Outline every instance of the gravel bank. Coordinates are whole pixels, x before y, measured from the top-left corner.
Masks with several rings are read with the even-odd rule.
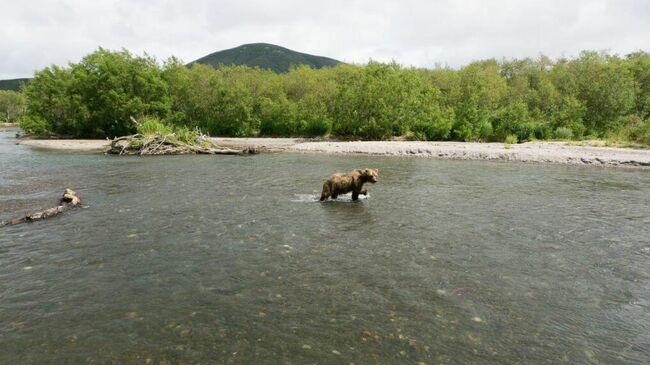
[[[514,161],[532,163],[551,163],[581,165],[616,166],[644,167],[650,169],[650,150],[602,147],[576,146],[568,145],[563,142],[534,142],[512,145],[507,148],[501,143],[428,142],[308,142],[292,145],[289,150],[304,152],[314,152],[338,154],[365,154],[374,155],[428,157],[448,159],[475,160]]]
[[[636,149],[569,145],[563,142],[534,142],[512,145],[507,148],[501,143],[426,142],[386,141],[316,142],[304,139],[282,138],[213,138],[214,142],[223,147],[238,148],[254,147],[263,150],[277,152],[286,151],[308,153],[349,154],[359,154],[389,156],[404,156],[468,160],[513,161],[531,163],[547,163],[579,165],[638,167],[650,169],[650,149]],[[93,152],[106,150],[110,141],[104,140],[38,140],[24,139],[17,142],[22,145],[48,149]]]

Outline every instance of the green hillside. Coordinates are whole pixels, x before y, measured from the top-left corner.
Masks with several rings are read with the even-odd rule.
[[[190,63],[198,63],[215,66],[222,65],[246,65],[252,67],[259,67],[265,69],[270,69],[276,72],[281,73],[287,72],[291,66],[307,65],[314,69],[334,66],[342,62],[331,58],[307,54],[298,52],[282,47],[270,44],[263,43],[245,44],[235,48],[215,52]],[[6,90],[19,91],[21,83],[27,84],[31,80],[28,78],[19,78],[17,79],[0,80],[0,90]]]
[[[287,72],[291,66],[303,65],[307,65],[315,69],[339,64],[341,62],[334,59],[297,52],[286,48],[270,44],[263,43],[245,44],[235,48],[215,52],[190,63],[197,63],[211,65],[215,67],[221,64],[226,65],[246,65],[252,67],[258,67],[272,70],[279,73]]]
[[[0,90],[6,90],[19,91],[21,83],[28,83],[30,79],[28,78],[20,78],[18,79],[17,79],[0,80]]]

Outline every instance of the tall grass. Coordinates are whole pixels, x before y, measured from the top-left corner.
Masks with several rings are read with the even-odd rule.
[[[174,132],[173,127],[163,123],[163,122],[156,118],[148,117],[141,122],[137,124],[136,128],[138,133],[147,136],[152,135],[158,133],[164,135],[171,134]]]

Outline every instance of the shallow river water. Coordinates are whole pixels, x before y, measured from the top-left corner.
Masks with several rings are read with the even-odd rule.
[[[14,145],[13,130],[0,132],[0,220],[54,205],[65,187],[74,187],[86,206],[42,222],[0,228],[0,364],[279,364],[418,364],[650,364],[650,172],[638,170],[359,156],[268,154],[246,157],[220,156],[124,157],[44,151]],[[359,201],[315,202],[325,176],[359,167],[380,168],[379,183],[368,186],[369,197]]]

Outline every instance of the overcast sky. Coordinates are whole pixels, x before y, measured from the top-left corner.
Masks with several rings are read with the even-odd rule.
[[[138,54],[146,52],[160,59],[174,55],[188,62],[212,52],[246,43],[267,42],[304,52],[332,57],[347,62],[363,63],[371,59],[385,61],[393,59],[402,64],[429,67],[439,64],[456,67],[478,59],[492,58],[535,57],[542,53],[553,57],[577,55],[582,49],[605,50],[621,54],[641,49],[650,51],[650,0],[485,0],[359,1],[349,0],[291,1],[119,0],[0,0],[0,79],[32,76],[34,70],[53,64],[75,62],[98,47],[117,49],[124,47]]]

